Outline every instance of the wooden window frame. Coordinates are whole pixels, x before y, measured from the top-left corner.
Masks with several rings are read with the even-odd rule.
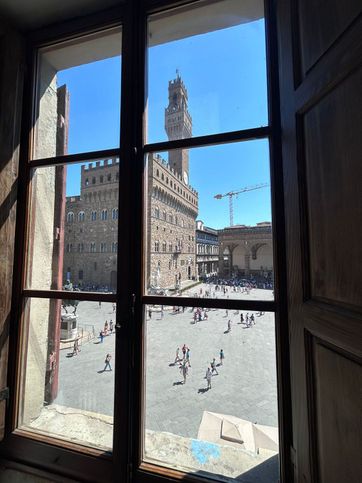
[[[209,146],[258,139],[268,139],[270,148],[270,170],[272,195],[275,301],[259,301],[204,299],[203,306],[213,308],[272,311],[275,315],[280,445],[280,474],[282,483],[292,482],[291,445],[292,439],[287,312],[283,181],[279,103],[276,15],[274,0],[265,0],[264,10],[266,27],[269,123],[267,127],[255,128],[164,142],[144,144],[144,136],[146,96],[147,18],[150,14],[189,4],[205,2],[201,0],[126,0],[123,5],[88,17],[76,19],[32,33],[28,39],[28,72],[24,98],[15,253],[15,260],[9,354],[9,386],[11,390],[6,419],[6,437],[1,444],[2,458],[30,466],[44,476],[44,472],[66,478],[91,482],[106,482],[126,480],[138,482],[168,480],[201,481],[197,477],[161,466],[142,462],[143,412],[143,352],[144,334],[143,315],[146,304],[194,306],[194,299],[144,295],[143,290],[145,277],[143,259],[144,185],[147,175],[144,171],[144,158],[147,153],[176,149]],[[16,423],[19,402],[15,393],[20,381],[19,353],[23,336],[24,300],[29,297],[40,298],[66,298],[71,299],[117,303],[116,371],[113,450],[111,454],[18,429]],[[118,251],[128,256],[117,256],[117,285],[123,289],[115,294],[37,290],[24,289],[25,259],[28,202],[30,191],[30,169],[37,167],[60,165],[113,157],[119,157]],[[122,68],[121,119],[122,142],[119,148],[61,156],[30,161],[35,71],[34,52],[40,47],[95,31],[99,31],[122,24]],[[120,283],[123,278],[129,280],[126,287]]]

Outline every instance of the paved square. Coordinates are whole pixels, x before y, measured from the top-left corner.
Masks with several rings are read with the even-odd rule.
[[[204,410],[232,415],[261,424],[277,426],[277,403],[274,316],[269,312],[260,317],[255,315],[255,325],[249,328],[240,323],[240,315],[236,311],[214,310],[207,311],[208,319],[194,324],[192,308],[186,308],[184,312],[174,313],[171,307],[165,307],[161,317],[161,307],[152,307],[151,320],[147,315],[146,328],[147,337],[146,370],[146,428],[157,431],[164,431],[187,437],[196,437]],[[112,368],[114,364],[114,335],[108,335],[101,344],[98,338],[82,346],[78,356],[69,357],[70,350],[62,350],[60,356],[59,379],[59,394],[55,403],[66,406],[109,415],[113,414],[114,373],[110,371],[102,372],[106,353],[112,353]],[[78,322],[80,326],[87,324],[93,325],[97,336],[104,325],[105,320],[115,319],[111,304],[91,302],[80,302],[78,308]],[[185,385],[180,384],[183,380],[178,364],[174,365],[176,347],[182,348],[183,343],[190,348],[191,364]],[[219,374],[212,377],[212,388],[207,392],[206,370],[213,358],[219,363],[219,354],[221,347],[225,354],[223,367],[216,367]],[[229,296],[250,299],[272,299],[272,291],[255,289],[248,295],[237,293]],[[190,291],[192,295],[201,288],[206,289],[204,284]],[[227,321],[231,319],[231,331],[227,332]]]

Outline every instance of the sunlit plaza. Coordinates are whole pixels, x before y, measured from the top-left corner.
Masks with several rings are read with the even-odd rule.
[[[254,322],[248,327],[245,322],[247,313],[251,316],[253,312],[218,309],[201,310],[201,321],[195,321],[195,308],[164,306],[147,306],[145,313],[146,352],[145,357],[145,459],[192,470],[219,472],[225,476],[235,476],[235,472],[259,465],[270,459],[264,478],[275,478],[277,470],[276,452],[260,449],[254,454],[231,440],[220,441],[211,447],[224,449],[217,457],[210,450],[207,438],[199,438],[205,431],[201,420],[210,413],[232,417],[273,428],[277,427],[277,408],[274,315],[270,313],[254,313]],[[46,429],[58,434],[101,447],[111,447],[113,423],[114,372],[105,367],[105,356],[110,353],[112,370],[115,362],[115,334],[108,331],[101,342],[100,333],[104,328],[105,321],[115,321],[115,313],[112,304],[82,301],[77,308],[77,325],[88,329],[80,343],[80,352],[73,354],[73,344],[65,345],[60,354],[59,369],[59,391],[56,399],[32,426],[39,430]],[[233,292],[229,297],[270,300],[274,297],[271,290],[252,289],[250,293]],[[199,284],[182,293],[186,296],[197,295],[201,298],[207,290],[214,294],[215,285]],[[183,358],[182,349],[183,344],[191,351],[185,384],[182,370]],[[211,388],[207,389],[206,372],[214,357],[216,366],[211,379]],[[74,416],[77,420],[76,431],[72,433],[70,420]],[[220,349],[226,357],[220,366]],[[226,468],[225,460],[236,468]],[[81,414],[85,418],[83,424],[78,422]],[[255,474],[250,481],[257,481]],[[202,309],[202,298],[198,307]],[[246,462],[240,456],[240,451]]]

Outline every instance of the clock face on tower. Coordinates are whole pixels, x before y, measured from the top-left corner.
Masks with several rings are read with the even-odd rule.
[[[188,184],[188,175],[186,171],[184,171],[183,176],[184,181],[187,186]]]

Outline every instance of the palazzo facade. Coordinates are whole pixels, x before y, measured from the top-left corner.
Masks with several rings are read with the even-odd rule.
[[[189,183],[189,154],[187,149],[169,151],[167,160],[158,154],[149,154],[147,159],[146,214],[146,268],[147,286],[152,290],[181,288],[186,280],[197,280],[195,240],[196,220],[198,213],[198,194]],[[64,268],[63,276],[64,284],[68,279],[74,284],[86,289],[114,290],[116,285],[118,224],[118,191],[119,163],[118,159],[108,159],[82,165],[80,195],[67,197],[66,204]],[[178,74],[168,85],[168,105],[165,110],[165,129],[170,141],[192,136],[192,122],[187,105],[187,91],[181,78]]]

